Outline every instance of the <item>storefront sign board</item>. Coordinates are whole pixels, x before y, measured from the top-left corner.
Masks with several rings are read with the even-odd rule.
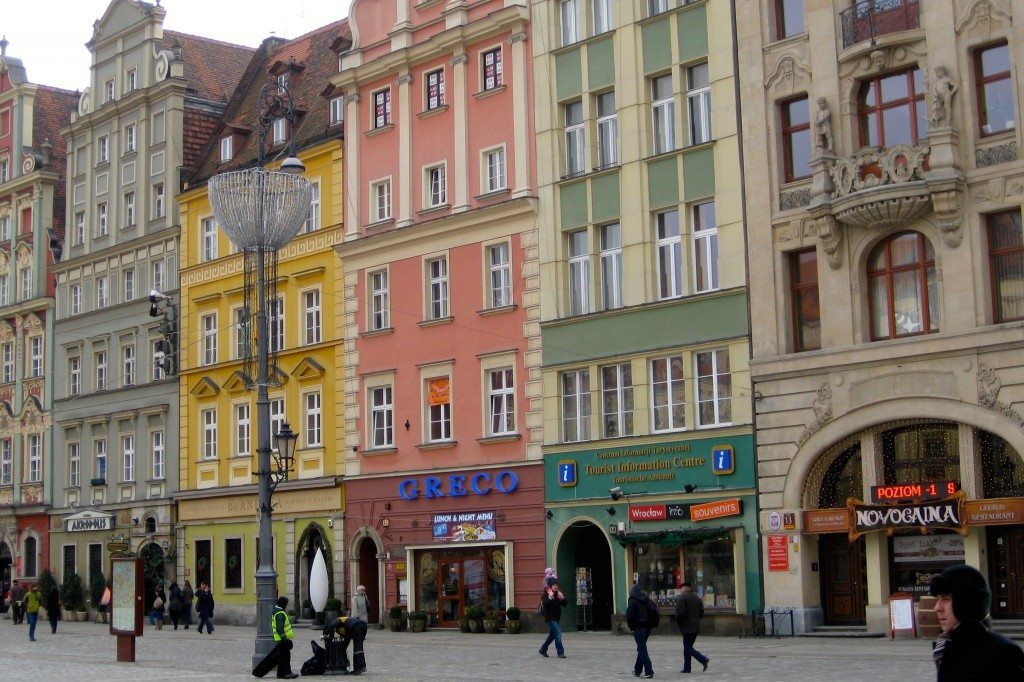
[[[964,509],[967,525],[1014,525],[1024,523],[1024,498],[994,498],[992,499],[965,501]]]
[[[409,478],[401,480],[398,485],[398,495],[405,500],[414,500],[421,496],[425,498],[460,497],[472,494],[483,496],[495,492],[505,494],[513,492],[518,488],[519,478],[514,470],[503,470],[496,472],[484,471],[462,474],[452,474],[443,479],[435,476],[426,476],[421,479]]]
[[[767,535],[768,545],[768,557],[769,571],[789,571],[788,539],[786,535]]]
[[[915,535],[893,537],[893,562],[898,563],[927,563],[931,564],[940,562],[953,563],[962,563],[964,559],[964,537],[957,535]]]
[[[850,511],[846,508],[833,508],[829,509],[820,509],[803,511],[803,528],[805,533],[814,534],[848,532],[850,528]]]
[[[494,511],[481,511],[477,512],[437,514],[432,516],[433,538],[435,542],[472,542],[492,540],[497,539],[495,516]]]
[[[850,500],[849,505],[853,521],[849,534],[851,542],[864,533],[879,531],[891,531],[902,528],[939,529],[950,529],[966,533],[965,518],[963,512],[964,493],[960,493],[942,500],[896,505],[876,505],[864,504],[857,500]]]
[[[65,532],[75,532],[103,530],[112,530],[114,527],[114,516],[111,514],[106,514],[87,510],[82,512],[65,517],[63,523]]]
[[[691,505],[690,510],[690,517],[693,522],[710,520],[730,516],[742,515],[742,501],[738,498],[730,498],[732,499],[718,500],[713,502]]]

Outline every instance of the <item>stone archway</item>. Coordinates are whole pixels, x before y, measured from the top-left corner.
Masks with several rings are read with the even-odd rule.
[[[576,604],[578,588],[576,578],[576,570],[583,567],[590,569],[591,581],[589,599],[591,603],[589,629],[608,631],[611,627],[611,615],[615,611],[612,550],[607,532],[589,519],[578,519],[566,525],[554,548],[556,573],[559,577],[561,588],[569,601],[568,614],[570,618],[567,629],[575,630],[578,617]],[[539,598],[542,585],[538,578],[536,589]]]
[[[334,573],[331,546],[325,529],[318,523],[310,522],[303,531],[296,542],[294,562],[295,569],[293,602],[297,613],[302,613],[304,603],[309,597],[309,580],[316,551],[324,551],[328,575],[329,597],[334,597]]]
[[[380,619],[380,576],[377,544],[372,537],[364,536],[358,543],[356,552],[357,562],[357,568],[356,583],[367,588],[368,606],[368,619],[370,623],[378,623]]]

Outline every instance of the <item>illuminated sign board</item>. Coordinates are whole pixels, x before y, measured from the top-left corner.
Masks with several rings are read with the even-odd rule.
[[[853,521],[850,533],[851,541],[863,533],[875,531],[887,531],[901,528],[914,527],[922,529],[952,529],[965,533],[963,507],[964,495],[961,491],[950,498],[899,505],[870,505],[855,503],[850,505]]]
[[[871,499],[873,503],[879,504],[944,499],[954,494],[960,490],[960,482],[953,480],[946,481],[898,484],[877,486],[871,486]]]
[[[702,521],[715,519],[730,516],[742,515],[742,501],[736,498],[706,503],[690,505],[690,517],[692,521]]]

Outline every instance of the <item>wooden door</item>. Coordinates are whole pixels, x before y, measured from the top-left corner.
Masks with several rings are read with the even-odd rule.
[[[865,623],[866,568],[862,539],[850,544],[846,535],[822,535],[819,542],[819,558],[821,569],[822,600],[825,624],[838,625],[860,625]]]
[[[1009,528],[991,527],[988,532],[989,578],[993,593],[992,616],[999,618],[1024,618],[1024,528],[1013,527]]]
[[[457,627],[462,613],[462,577],[461,564],[458,558],[446,560],[441,560],[438,573],[439,587],[438,591],[439,597],[439,619],[441,627]]]

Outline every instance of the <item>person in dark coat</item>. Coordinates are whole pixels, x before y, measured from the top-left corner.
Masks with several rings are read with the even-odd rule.
[[[189,580],[186,579],[182,591],[182,618],[184,622],[184,629],[188,629],[192,622],[192,617],[193,603],[195,596],[194,591]]]
[[[704,608],[703,601],[693,592],[691,583],[685,582],[681,585],[682,594],[678,599],[676,605],[676,613],[677,623],[683,638],[684,646],[683,655],[684,661],[682,673],[691,673],[691,659],[695,658],[703,667],[704,672],[708,667],[711,658],[705,656],[695,649],[694,645],[700,630],[700,621],[704,615]]]
[[[162,630],[165,615],[167,607],[167,594],[161,586],[157,591],[153,604],[153,614],[157,630]]]
[[[547,651],[553,640],[558,658],[566,658],[561,636],[560,623],[562,608],[568,604],[564,594],[560,591],[557,579],[552,577],[547,580],[547,587],[542,594],[542,604],[543,616],[549,627],[549,632],[547,637],[539,650],[541,656],[548,657]]]
[[[359,617],[347,617],[343,612],[339,617],[325,627],[322,635],[325,642],[332,639],[336,634],[342,637],[341,645],[343,665],[347,666],[348,659],[347,652],[348,643],[352,641],[352,666],[351,675],[359,675],[366,671],[366,664],[364,650],[364,642],[368,628],[367,623]]]
[[[60,617],[61,609],[61,602],[58,587],[53,587],[49,592],[46,603],[47,616],[51,627],[51,633],[55,635],[57,628],[57,623]]]
[[[174,630],[177,630],[179,621],[182,615],[182,592],[176,581],[172,581],[169,587],[167,608]]]
[[[985,578],[976,568],[962,564],[947,568],[931,580],[929,593],[937,598],[935,610],[942,632],[933,644],[933,659],[936,665],[938,682],[967,682],[975,680],[995,682],[1024,680],[1024,652],[1015,642],[990,630],[989,612],[992,594]]]
[[[207,629],[207,634],[212,634],[214,629],[212,621],[215,603],[214,598],[207,582],[203,582],[200,586],[196,602],[196,608],[199,618],[198,630],[201,634],[205,625]]]
[[[649,616],[650,612],[650,600],[639,584],[634,584],[628,597],[626,617],[627,625],[633,633],[637,649],[637,654],[633,671],[634,677],[654,678],[653,667],[647,647],[647,642],[650,632]]]
[[[24,614],[24,607],[21,601],[25,598],[26,591],[19,583],[18,581],[14,581],[10,590],[11,607],[13,624],[19,624],[23,622]]]

